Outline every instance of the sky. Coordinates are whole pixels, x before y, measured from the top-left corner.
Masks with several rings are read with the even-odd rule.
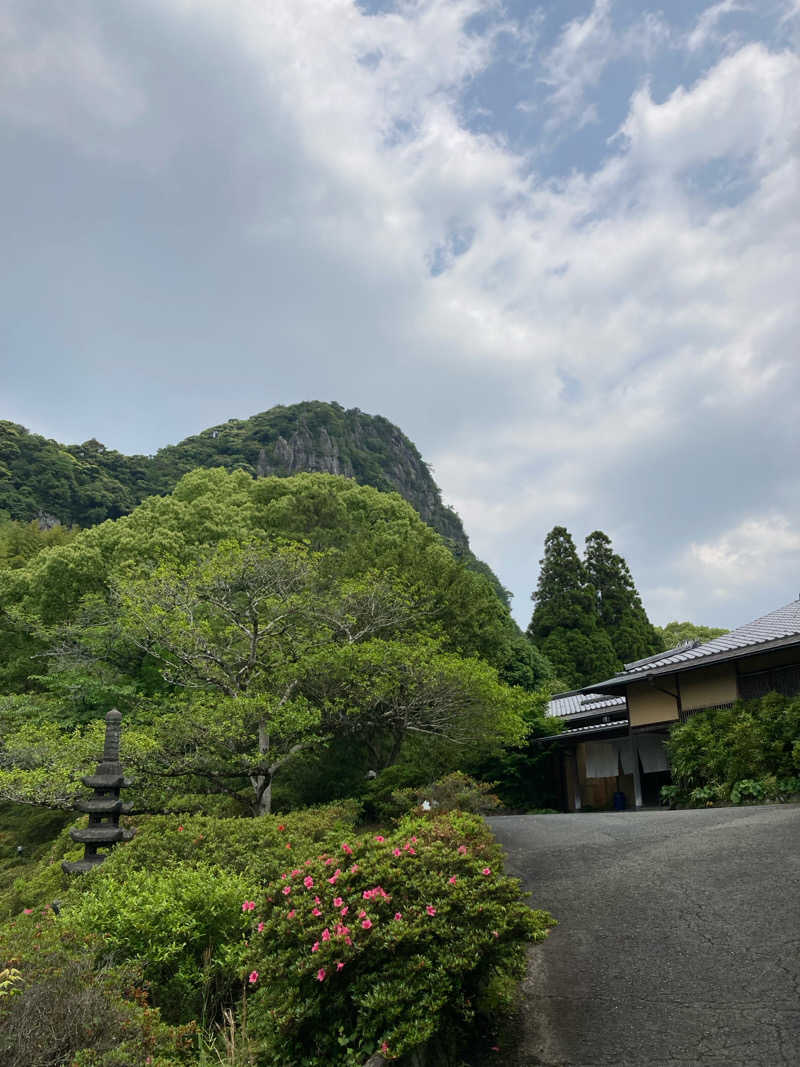
[[[473,549],[514,593],[513,614],[526,626],[545,536],[554,525],[565,525],[578,543],[599,527],[628,561],[650,618],[736,627],[800,595],[800,488],[797,403],[800,393],[800,0],[670,0],[662,8],[631,0],[262,0],[3,0],[0,9],[0,416],[67,444],[97,438],[117,450],[149,454],[213,424],[302,400],[334,401],[391,419],[414,441],[467,530]]]

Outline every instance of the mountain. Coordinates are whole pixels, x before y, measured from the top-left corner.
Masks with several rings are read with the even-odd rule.
[[[223,467],[229,470],[242,469],[255,476],[290,475],[305,471],[340,474],[383,491],[398,491],[446,541],[457,556],[489,577],[507,602],[508,595],[487,565],[473,557],[459,515],[442,503],[440,490],[414,444],[390,421],[333,403],[314,402],[277,407],[243,420],[233,419],[159,450],[154,456],[123,455],[92,439],[80,445],[63,445],[35,434],[14,423],[0,420],[0,510],[19,520],[39,519],[40,523],[88,526],[129,513],[144,497],[169,492],[183,474],[197,467]]]

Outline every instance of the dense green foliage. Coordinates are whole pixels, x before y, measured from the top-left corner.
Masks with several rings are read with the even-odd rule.
[[[381,1051],[391,1059],[435,1039],[446,1043],[482,1008],[488,1015],[508,998],[507,984],[524,974],[525,942],[543,937],[550,919],[520,906],[518,884],[498,875],[499,851],[490,841],[478,817],[455,814],[434,819],[405,820],[392,835],[379,834],[343,842],[332,856],[324,853],[286,872],[256,897],[248,965],[255,992],[250,997],[252,1032],[261,1047],[261,1063],[281,1067],[288,1062],[361,1066],[370,1052]]]
[[[791,698],[772,693],[759,700],[737,703],[734,707],[704,711],[673,727],[667,745],[672,770],[673,784],[665,789],[665,797],[671,801],[701,805],[718,803],[781,799],[800,792],[800,697]]]
[[[613,551],[610,539],[599,530],[587,536],[584,560],[579,559],[572,537],[565,527],[557,526],[547,535],[537,587],[532,596],[535,606],[527,632],[529,638],[548,659],[562,688],[577,688],[606,678],[621,670],[624,664],[660,652],[663,647],[659,634],[649,621],[625,560]]]
[[[694,624],[688,621],[682,622],[675,620],[660,628],[656,626],[656,632],[660,636],[664,650],[671,649],[684,642],[691,641],[698,641],[704,643],[729,632],[722,628],[716,628]]]
[[[86,527],[125,515],[149,495],[170,493],[182,476],[197,468],[222,468],[229,471],[242,470],[256,477],[293,475],[304,471],[341,474],[385,492],[399,492],[444,539],[455,555],[491,581],[497,593],[508,603],[508,594],[487,565],[473,557],[459,515],[442,503],[440,491],[414,444],[390,421],[333,403],[306,402],[289,406],[278,406],[245,420],[233,419],[160,450],[154,456],[123,455],[93,439],[78,445],[64,445],[37,435],[14,423],[0,420],[0,512],[27,523],[38,518]]]
[[[173,1028],[162,1022],[159,1012],[148,1005],[140,966],[128,963],[96,962],[105,955],[105,944],[95,932],[78,932],[64,926],[48,906],[6,924],[0,932],[2,954],[20,976],[7,996],[3,996],[0,983],[0,1061],[6,1067],[130,1067],[134,1064],[147,1064],[156,1067],[196,1064],[195,1024]]]
[[[115,705],[133,716],[126,731],[126,759],[140,770],[141,803],[161,809],[213,794],[266,810],[274,772],[289,758],[331,747],[345,767],[376,771],[413,755],[412,734],[426,735],[442,772],[506,743],[518,744],[530,720],[531,703],[522,687],[508,688],[505,680],[533,689],[537,681],[535,656],[486,579],[468,570],[402,498],[324,474],[254,479],[243,472],[196,471],[183,478],[170,497],[152,497],[122,519],[102,524],[34,556],[24,567],[0,570],[0,683],[9,695],[0,705],[0,794],[21,801],[50,790],[47,801],[68,804],[97,740],[74,727]],[[338,767],[329,763],[327,792],[295,797],[299,803],[340,796]]]
[[[610,637],[618,663],[625,664],[657,653],[663,648],[657,632],[649,622],[627,564],[621,556],[613,552],[610,539],[602,531],[595,531],[586,538],[584,559],[587,579],[596,592],[600,628]]]
[[[497,1011],[508,1006],[524,966],[526,942],[543,938],[552,919],[523,905],[518,883],[503,877],[500,850],[479,817],[461,813],[407,818],[392,830],[356,828],[356,807],[341,806],[252,819],[137,817],[137,835],[87,877],[69,879],[57,861],[78,851],[63,834],[46,862],[33,863],[15,888],[18,906],[28,910],[0,926],[1,957],[22,974],[15,997],[0,998],[0,1027],[6,1064],[61,1063],[118,1067],[151,1059],[162,1067],[185,1062],[359,1067],[385,1043],[389,1058],[433,1040],[437,1062],[444,1063],[478,1016],[493,1024]],[[38,1045],[47,1015],[46,997],[59,999],[50,1009],[59,1044],[54,1060],[23,1057]],[[461,778],[433,787],[444,797],[483,795],[486,788]],[[61,903],[57,919],[48,906],[56,895]],[[146,1003],[142,989],[147,987],[155,1012]],[[216,1026],[228,1019],[225,1036]]]
[[[527,632],[529,637],[552,664],[557,678],[565,688],[575,688],[609,676],[615,672],[618,662],[611,639],[601,626],[596,591],[589,581],[586,568],[579,558],[571,536],[564,527],[557,526],[547,534],[537,587],[532,597],[536,605]]]

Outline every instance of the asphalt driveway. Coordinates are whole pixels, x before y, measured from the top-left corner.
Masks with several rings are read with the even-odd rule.
[[[665,1067],[708,1064],[755,1067],[800,1066],[800,806],[774,807],[501,817],[488,820],[507,853],[509,869],[532,891],[531,905],[548,909],[561,922],[545,944],[532,947],[521,1014],[495,1051],[480,1063],[517,1067],[532,1065],[661,1065]]]

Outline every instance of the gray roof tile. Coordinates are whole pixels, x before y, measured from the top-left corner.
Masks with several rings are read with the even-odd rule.
[[[652,658],[632,664],[621,674],[591,687],[597,690],[601,685],[633,680],[638,676],[665,672],[671,667],[744,649],[754,649],[761,645],[800,635],[800,600],[796,600],[762,617],[712,640],[695,646],[671,650],[659,658]]]

